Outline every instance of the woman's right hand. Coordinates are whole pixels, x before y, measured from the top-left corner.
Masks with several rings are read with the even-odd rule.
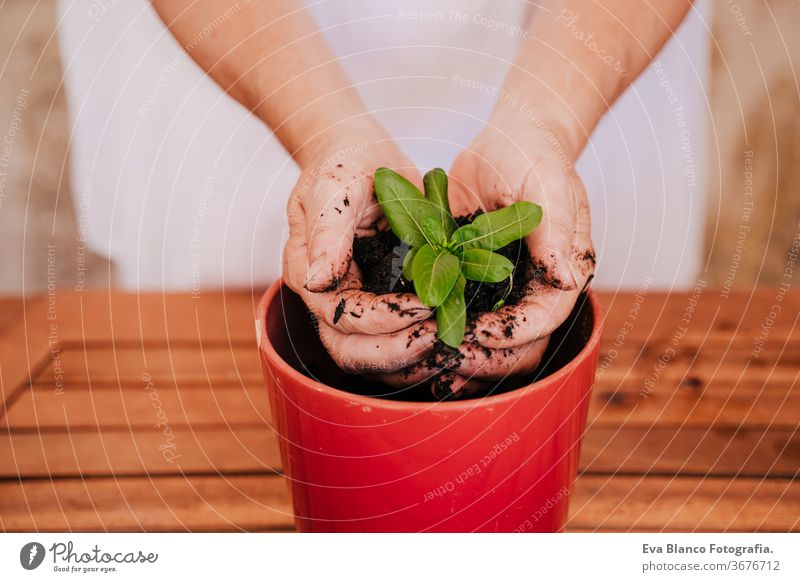
[[[382,215],[373,191],[373,174],[378,167],[389,166],[420,186],[420,175],[384,130],[370,124],[365,127],[348,126],[346,131],[331,132],[304,149],[301,159],[301,175],[290,197],[288,208],[290,234],[285,248],[283,272],[286,284],[302,298],[317,320],[321,340],[338,366],[348,372],[379,374],[391,373],[417,363],[430,353],[436,339],[436,330],[431,311],[410,293],[377,295],[362,290],[361,275],[353,259],[353,237],[375,234]]]

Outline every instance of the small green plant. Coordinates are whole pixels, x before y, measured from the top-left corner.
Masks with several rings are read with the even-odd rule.
[[[425,305],[435,309],[439,340],[452,347],[458,347],[463,342],[466,325],[466,307],[464,294],[466,279],[494,284],[509,279],[507,296],[511,289],[514,264],[505,257],[494,252],[532,232],[540,224],[542,212],[539,206],[530,202],[518,202],[504,208],[479,215],[472,223],[458,227],[450,211],[447,192],[447,175],[442,169],[436,168],[427,173],[423,180],[425,196],[410,182],[389,168],[379,168],[374,174],[374,187],[379,204],[395,235],[411,247],[403,261],[403,276],[414,283],[416,293]],[[493,308],[498,309],[505,303],[502,298]]]

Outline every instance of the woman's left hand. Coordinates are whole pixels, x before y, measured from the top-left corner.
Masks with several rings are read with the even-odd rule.
[[[489,211],[521,201],[531,201],[542,207],[542,223],[526,239],[535,274],[525,288],[525,296],[516,304],[503,307],[496,312],[483,314],[475,320],[457,354],[442,355],[380,379],[391,384],[403,385],[428,379],[443,367],[449,370],[438,380],[437,397],[442,398],[449,389],[457,396],[483,388],[488,381],[533,371],[539,364],[550,335],[569,315],[594,274],[595,256],[591,239],[589,206],[585,189],[573,166],[574,157],[560,136],[557,125],[510,116],[487,125],[471,146],[459,155],[451,169],[449,184],[451,208],[455,216],[470,214],[478,209]]]

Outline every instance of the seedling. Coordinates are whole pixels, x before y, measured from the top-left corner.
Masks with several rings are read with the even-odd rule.
[[[466,308],[464,290],[467,279],[487,283],[498,283],[508,279],[511,291],[514,264],[505,257],[494,252],[527,235],[540,224],[542,212],[539,206],[530,202],[518,202],[504,208],[479,215],[474,221],[459,228],[451,213],[447,193],[447,175],[442,169],[437,168],[427,173],[423,180],[425,196],[410,182],[389,168],[379,168],[374,174],[374,187],[379,204],[395,235],[411,247],[403,260],[403,278],[413,282],[416,293],[425,305],[435,309],[437,321],[437,336],[443,343],[456,348],[463,342],[466,326]],[[505,303],[502,298],[493,308],[498,309]]]

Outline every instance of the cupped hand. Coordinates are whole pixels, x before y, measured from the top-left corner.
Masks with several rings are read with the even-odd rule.
[[[321,340],[338,366],[349,372],[391,373],[414,364],[429,354],[436,340],[435,322],[428,320],[432,313],[413,293],[377,295],[364,291],[359,270],[353,259],[353,237],[373,235],[382,215],[373,194],[373,173],[379,166],[390,166],[417,184],[422,184],[418,172],[386,134],[377,130],[369,130],[340,132],[326,138],[310,153],[306,152],[300,177],[290,197],[288,208],[290,234],[285,248],[283,270],[286,284],[302,298],[317,320]]]
[[[466,213],[477,209],[490,210],[524,200],[538,204],[542,209],[542,224],[526,238],[534,270],[534,277],[526,287],[523,299],[516,305],[504,307],[494,313],[485,314],[477,319],[474,332],[476,339],[481,345],[491,348],[517,347],[546,337],[566,319],[594,274],[595,254],[591,239],[589,206],[586,191],[573,166],[574,157],[566,152],[566,142],[552,126],[512,119],[497,125],[488,125],[471,146],[458,157],[453,166],[451,178],[454,212]]]
[[[532,263],[533,277],[524,288],[524,295],[519,302],[479,316],[473,323],[458,356],[442,363],[447,372],[440,378],[438,396],[443,397],[448,388],[457,396],[485,387],[488,381],[533,371],[539,364],[550,334],[569,316],[578,298],[588,285],[594,273],[595,255],[591,239],[589,207],[585,189],[572,164],[574,160],[556,126],[512,116],[488,124],[469,148],[463,151],[455,161],[450,176],[450,201],[454,216],[467,215],[479,209],[489,211],[520,201],[530,201],[542,207],[542,223],[526,239]],[[436,371],[428,360],[388,377],[388,381],[400,384],[415,380],[420,381]]]

